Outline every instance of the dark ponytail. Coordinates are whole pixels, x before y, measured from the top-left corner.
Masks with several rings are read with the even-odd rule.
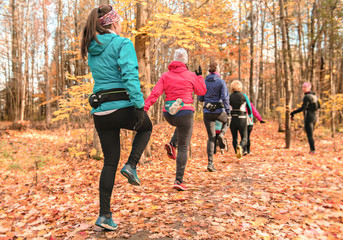
[[[108,29],[109,29],[111,25],[103,26],[100,23],[98,19],[106,14],[112,10],[112,8],[110,5],[106,5],[98,8],[94,8],[90,13],[87,19],[86,24],[83,30],[81,44],[81,56],[84,60],[87,56],[88,50],[90,43],[93,39],[98,43],[101,44],[98,39],[97,37],[97,33],[100,34],[104,34],[109,33]]]

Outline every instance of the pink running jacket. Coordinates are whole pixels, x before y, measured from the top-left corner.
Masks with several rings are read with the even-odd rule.
[[[193,92],[198,95],[205,95],[207,90],[203,76],[198,76],[194,73],[188,70],[185,64],[181,62],[173,61],[168,67],[169,71],[164,73],[160,78],[156,85],[153,89],[149,97],[145,101],[144,111],[148,111],[151,106],[156,102],[158,97],[164,93],[165,93],[166,97],[165,101],[169,101],[174,100],[181,98],[185,104],[193,104],[193,99],[192,94]],[[190,110],[194,111],[193,106],[185,106],[180,110]],[[164,113],[166,111],[164,107],[163,109]]]

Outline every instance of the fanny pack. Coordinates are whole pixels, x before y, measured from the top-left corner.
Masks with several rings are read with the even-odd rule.
[[[96,93],[93,93],[89,95],[89,104],[90,104],[92,108],[98,108],[102,103],[106,102],[124,100],[130,100],[127,92],[126,89],[120,88],[114,88],[116,89],[112,89],[100,91]]]
[[[176,100],[166,101],[164,106],[166,110],[169,114],[174,115],[179,111],[181,110],[183,106],[192,106],[192,104],[187,104],[183,103],[181,98],[179,98]]]
[[[224,108],[224,104],[221,102],[215,102],[213,103],[206,103],[204,107],[210,111],[212,112],[218,109]]]

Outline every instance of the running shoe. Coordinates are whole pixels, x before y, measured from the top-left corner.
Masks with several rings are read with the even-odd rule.
[[[182,183],[178,182],[180,181],[175,181],[174,184],[173,188],[179,191],[186,191],[187,190],[186,186]]]
[[[141,184],[141,182],[137,175],[136,170],[137,169],[133,168],[130,164],[125,164],[121,171],[120,171],[123,176],[127,178],[129,183],[136,186],[140,186]]]
[[[311,155],[315,155],[315,151],[310,151],[309,154]]]
[[[214,163],[209,163],[207,167],[207,170],[210,172],[215,172],[216,170],[213,164]]]
[[[104,216],[99,216],[95,223],[95,225],[99,226],[107,230],[113,231],[117,229],[118,227],[118,225],[117,224],[113,222],[112,215],[112,213],[110,213],[110,217],[108,218],[107,218]]]
[[[236,157],[239,159],[241,159],[243,155],[243,150],[241,146],[239,144],[236,148]]]
[[[218,139],[217,137],[219,145],[221,149],[224,148],[226,148],[227,144],[227,142],[223,134],[224,133],[220,133],[218,136]]]
[[[176,158],[176,147],[175,147],[169,142],[170,143],[165,144],[165,148],[167,151],[167,156],[170,158],[175,160]]]

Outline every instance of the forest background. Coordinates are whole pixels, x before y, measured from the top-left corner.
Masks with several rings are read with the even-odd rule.
[[[322,101],[321,124],[330,127],[333,135],[342,121],[343,97],[343,61],[342,2],[337,0],[320,1],[316,0],[277,1],[209,0],[200,1],[188,0],[99,1],[89,0],[70,0],[48,1],[8,0],[1,2],[1,29],[0,120],[13,121],[15,125],[26,125],[36,122],[42,127],[83,125],[91,121],[87,100],[88,94],[92,92],[93,81],[86,61],[80,58],[80,37],[88,14],[93,7],[104,4],[113,4],[123,18],[123,36],[130,38],[134,42],[137,53],[142,90],[146,98],[156,82],[172,60],[173,50],[178,47],[185,47],[189,52],[189,68],[194,71],[200,64],[206,71],[211,60],[218,60],[220,76],[229,84],[236,79],[243,81],[244,90],[257,108],[264,116],[278,119],[279,131],[285,130],[286,147],[290,147],[291,133],[290,111],[302,102],[301,84],[306,81],[311,82],[314,90]],[[161,108],[164,99],[160,98],[151,111],[151,116],[156,124],[162,120]],[[201,112],[201,106],[194,97],[197,114]]]
[[[0,177],[0,239],[124,239],[187,239],[320,239],[342,239],[343,184],[342,141],[343,101],[343,60],[342,1],[336,0],[139,0],[135,1],[81,0],[0,0]],[[102,165],[99,141],[94,130],[87,95],[92,92],[93,80],[86,62],[80,58],[80,36],[89,12],[93,8],[104,4],[113,4],[123,18],[123,36],[132,39],[137,53],[142,90],[146,98],[172,59],[174,50],[179,47],[187,48],[189,55],[188,68],[193,72],[200,64],[206,74],[210,60],[219,62],[219,73],[229,86],[233,80],[241,80],[247,94],[268,124],[254,126],[252,149],[253,153],[237,163],[231,151],[215,157],[216,173],[211,175],[205,170],[206,135],[202,120],[202,106],[194,95],[195,121],[188,167],[186,173],[188,192],[175,194],[170,185],[174,176],[175,162],[168,161],[162,146],[171,136],[173,128],[163,123],[162,107],[163,97],[148,111],[155,126],[139,172],[143,184],[142,188],[133,188],[119,175],[116,181],[112,208],[119,230],[113,233],[98,232],[93,227],[98,210],[97,185]],[[309,159],[307,141],[303,130],[302,114],[297,114],[294,122],[290,121],[290,110],[300,106],[302,99],[301,84],[306,81],[310,82],[322,103],[315,135],[318,153]],[[122,158],[128,157],[132,138],[131,131],[122,131]]]

